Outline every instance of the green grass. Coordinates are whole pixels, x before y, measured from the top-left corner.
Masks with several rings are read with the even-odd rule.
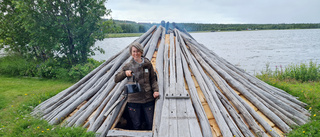
[[[9,137],[17,137],[24,136],[41,137],[72,136],[76,137],[81,136],[94,136],[94,133],[90,132],[88,134],[84,128],[70,128],[62,127],[58,125],[50,125],[47,121],[41,120],[30,115],[33,108],[42,102],[70,86],[74,84],[55,80],[46,80],[31,78],[27,78],[9,77],[0,75],[0,136]]]
[[[109,33],[111,34],[107,34],[107,38],[111,38],[124,37],[139,37],[144,33]]]
[[[270,70],[268,64],[266,71],[264,71],[263,70],[262,75],[266,75],[279,79],[279,80],[294,79],[298,81],[304,82],[309,81],[320,81],[320,64],[318,64],[315,62],[310,61],[309,63],[302,63],[298,65],[294,65],[292,64],[286,67],[287,68],[282,68],[282,66],[277,67],[276,65],[276,71],[272,71]]]
[[[284,68],[284,72],[282,69],[274,71],[268,69],[260,74],[262,75],[257,75],[258,78],[273,86],[277,87],[284,90],[290,94],[297,97],[302,101],[308,104],[306,109],[310,110],[311,115],[310,120],[307,124],[293,128],[291,132],[286,135],[289,137],[316,137],[320,136],[320,83],[319,66],[314,63],[310,62],[309,66],[305,64],[295,65],[288,66],[287,68]]]

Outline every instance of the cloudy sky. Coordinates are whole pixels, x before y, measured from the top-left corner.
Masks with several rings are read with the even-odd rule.
[[[139,22],[158,23],[162,20],[179,23],[220,23],[224,24],[229,23],[235,24],[236,23],[255,23],[259,24],[272,23],[276,24],[281,23],[320,23],[320,0],[108,0],[106,4],[107,9],[112,9],[111,18],[119,20],[127,20]]]

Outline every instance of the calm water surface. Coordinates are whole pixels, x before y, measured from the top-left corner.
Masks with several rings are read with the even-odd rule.
[[[245,70],[251,74],[256,74],[266,69],[267,64],[269,64],[269,68],[273,70],[277,67],[284,67],[291,64],[309,63],[311,60],[320,64],[320,29],[307,29],[301,30],[272,30],[250,31],[222,32],[198,33],[190,33],[198,42],[203,44],[218,55],[233,64]],[[134,41],[138,37],[128,37],[124,38],[109,38],[96,42],[96,46],[99,46],[105,50],[106,54],[97,54],[92,58],[99,60],[105,60],[117,53]]]

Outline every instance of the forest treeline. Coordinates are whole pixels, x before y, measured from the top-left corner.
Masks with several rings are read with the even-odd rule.
[[[167,28],[175,28],[175,26],[179,28],[184,30],[185,28],[187,32],[200,31],[233,31],[252,30],[269,30],[290,29],[309,29],[320,28],[320,23],[308,23],[280,24],[213,24],[191,23],[177,23],[171,22],[173,23],[162,21],[158,23],[139,23],[131,21],[113,20],[115,25],[121,28],[121,33],[142,33],[147,31],[151,26],[156,25],[158,26],[161,25]]]

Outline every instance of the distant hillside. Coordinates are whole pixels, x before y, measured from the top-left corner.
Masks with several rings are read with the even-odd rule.
[[[309,29],[320,28],[320,23],[311,23],[289,24],[214,24],[192,23],[180,23],[168,22],[162,21],[158,23],[138,23],[133,21],[119,20],[113,20],[113,22],[117,25],[115,26],[120,26],[122,30],[122,33],[143,33],[147,31],[151,26],[156,25],[158,26],[161,25],[167,28],[167,31],[170,27],[172,29],[176,27],[177,27],[183,30],[185,29],[189,32],[198,31],[234,31],[251,30],[255,30],[286,29]]]

